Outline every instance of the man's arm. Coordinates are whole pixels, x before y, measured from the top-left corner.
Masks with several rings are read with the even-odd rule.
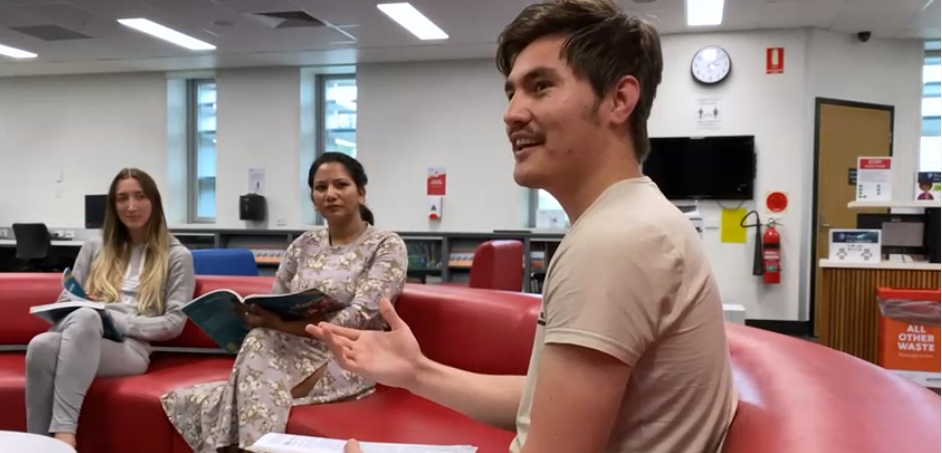
[[[569,344],[546,344],[539,367],[531,414],[531,428],[521,453],[569,453],[574,452],[595,453],[604,451],[609,442],[615,420],[623,398],[631,372],[631,367],[608,354],[595,350]]]
[[[424,359],[419,368],[414,384],[407,387],[412,393],[462,413],[481,422],[507,430],[514,430],[517,412],[522,396],[525,380],[525,376],[493,375],[479,374],[457,369]]]

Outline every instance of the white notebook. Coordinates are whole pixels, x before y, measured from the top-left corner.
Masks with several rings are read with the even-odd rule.
[[[257,453],[342,453],[347,440],[330,439],[326,438],[285,434],[269,433],[260,438],[253,446],[249,447],[247,451]],[[363,453],[476,453],[477,447],[465,445],[439,446],[429,445],[385,443],[363,442],[359,442]]]

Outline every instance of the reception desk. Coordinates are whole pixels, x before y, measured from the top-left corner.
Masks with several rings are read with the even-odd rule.
[[[879,339],[879,308],[877,302],[877,288],[884,287],[903,289],[940,289],[940,264],[887,262],[862,264],[837,262],[825,259],[818,262],[821,269],[821,295],[816,307],[816,328],[821,344],[877,364]]]

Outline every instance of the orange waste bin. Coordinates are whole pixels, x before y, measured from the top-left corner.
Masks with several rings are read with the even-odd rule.
[[[880,312],[879,327],[879,344],[878,364],[889,371],[927,387],[940,388],[940,382],[940,330],[941,308],[939,290],[921,290],[886,288],[878,288],[877,295]]]

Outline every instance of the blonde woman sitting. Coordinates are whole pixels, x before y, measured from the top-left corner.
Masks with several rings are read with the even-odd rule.
[[[152,178],[139,169],[124,169],[112,181],[107,198],[107,208],[102,238],[89,239],[83,245],[74,265],[73,275],[93,300],[107,303],[106,315],[89,308],[77,309],[53,326],[50,331],[36,336],[29,343],[26,356],[26,403],[28,432],[41,435],[52,435],[74,447],[79,415],[86,392],[95,377],[137,375],[147,371],[151,349],[148,342],[172,339],[180,334],[186,322],[181,306],[192,299],[196,287],[191,252],[170,235],[166,224],[160,194]],[[122,343],[103,338],[103,316],[109,317],[125,338]],[[64,291],[59,298],[60,302],[69,300],[69,293]]]
[[[284,432],[292,406],[324,403],[361,398],[373,392],[375,383],[340,368],[324,343],[307,335],[304,326],[318,318],[286,323],[273,314],[257,310],[246,314],[246,326],[252,329],[243,343],[228,381],[203,384],[170,392],[162,397],[163,406],[173,424],[194,452],[237,451],[252,445],[265,433]],[[381,330],[388,326],[379,314],[379,301],[384,298],[395,300],[404,286],[408,260],[405,244],[397,234],[372,227],[372,213],[364,206],[367,177],[361,164],[351,157],[337,153],[325,153],[316,160],[309,171],[308,181],[316,208],[327,221],[328,228],[303,234],[289,246],[278,271],[273,293],[287,293],[315,287],[348,304],[347,308],[328,316],[332,323],[358,329]]]

